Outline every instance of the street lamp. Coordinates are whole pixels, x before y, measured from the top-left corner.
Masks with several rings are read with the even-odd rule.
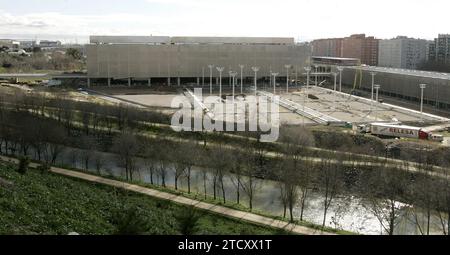
[[[272,73],[272,74],[274,77],[274,95],[276,95],[276,77],[280,74],[278,73]]]
[[[336,72],[331,73],[333,74],[334,78],[334,91],[338,90],[337,89],[337,77],[338,73]]]
[[[214,67],[214,65],[208,65],[208,67],[210,70],[210,95],[212,95],[212,77],[213,79],[212,74],[213,71],[212,70]]]
[[[379,85],[374,85],[374,87],[376,91],[376,101],[378,104],[379,100],[379,89],[382,87]],[[378,117],[377,115],[379,114],[377,114],[375,115],[375,119],[377,122]]]
[[[339,92],[342,92],[342,73],[344,68],[340,66],[338,66],[337,69],[339,71],[340,75],[339,88]]]
[[[424,94],[424,89],[428,86],[425,84],[420,84],[419,87],[420,85],[421,93],[421,105],[420,107],[421,117],[423,121],[423,110]]]
[[[307,83],[306,87],[308,90],[309,86],[310,80],[310,75],[311,67],[307,66],[309,67],[306,67],[304,68],[307,73]]]
[[[318,84],[318,65],[313,66],[315,67],[315,85],[317,88]]]
[[[241,64],[240,66],[239,64],[239,66],[241,70],[241,74],[240,72],[241,76],[241,94],[243,94],[243,70],[245,66]]]
[[[219,73],[219,91],[220,89],[219,97],[222,98],[222,74],[225,68],[223,67],[218,67],[216,68]]]
[[[379,85],[374,85],[374,87],[376,91],[376,102],[379,102],[379,89],[382,87]]]
[[[237,72],[230,71],[229,73],[231,78],[232,78],[232,88],[233,86],[232,90],[233,92],[232,91],[233,95],[232,95],[233,97],[233,101],[234,103],[235,93],[235,79],[237,75]]]
[[[372,78],[372,83],[371,96],[371,100],[373,100],[374,95],[375,75],[378,73],[374,72],[369,73],[371,74]]]
[[[254,81],[255,89],[255,96],[257,96],[257,73],[259,72],[260,68],[261,67],[252,67],[252,69],[255,73]]]
[[[287,71],[287,75],[286,88],[286,93],[289,93],[289,70],[290,70],[292,66],[290,65],[285,65],[285,67]]]

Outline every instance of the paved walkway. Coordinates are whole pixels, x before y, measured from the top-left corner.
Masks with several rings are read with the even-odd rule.
[[[88,174],[70,170],[55,167],[51,167],[51,172],[58,174],[91,182],[98,183],[127,190],[157,198],[159,199],[168,200],[179,204],[193,206],[197,208],[228,217],[249,222],[280,229],[303,235],[333,235],[333,233],[324,232],[319,230],[285,222],[256,214],[237,210],[221,206],[203,202],[181,196],[136,185]],[[0,161],[11,162],[17,164],[18,160],[10,157],[0,156]],[[40,164],[32,163],[29,166],[35,168]]]

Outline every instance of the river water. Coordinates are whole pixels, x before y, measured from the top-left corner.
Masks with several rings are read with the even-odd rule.
[[[351,231],[356,233],[374,235],[385,234],[382,226],[376,216],[371,212],[370,208],[365,201],[357,197],[342,196],[336,198],[332,203],[327,213],[326,224],[329,227]],[[283,216],[283,205],[280,199],[280,190],[279,185],[276,181],[257,179],[256,191],[253,202],[253,209],[276,216]],[[310,222],[321,225],[323,220],[323,202],[324,198],[322,194],[317,192],[311,192],[307,200],[304,215],[304,220]],[[203,177],[203,173],[206,172],[207,180],[207,192],[209,196],[213,196],[213,187],[212,182],[213,176],[212,171],[198,167],[193,167],[191,174],[191,193],[198,194],[199,198],[204,196]],[[395,234],[406,235],[420,235],[419,230],[415,223],[414,217],[408,208],[404,208],[395,230]],[[99,153],[104,161],[101,171],[102,174],[109,174],[118,177],[125,177],[124,170],[117,166],[118,162],[117,158],[114,154],[106,153]],[[79,149],[76,158],[72,149],[67,149],[58,157],[57,164],[74,167],[80,169],[84,169],[84,161],[79,156],[81,151]],[[224,178],[224,186],[227,203],[234,204],[237,198],[236,191],[235,179],[233,174],[227,174]],[[133,176],[134,180],[139,180],[146,183],[150,183],[150,173],[146,168],[143,159],[137,159],[137,166]],[[438,235],[443,234],[441,221],[437,213],[433,213],[431,220],[431,234]],[[165,183],[167,187],[174,188],[174,171],[173,166],[167,166]],[[180,176],[178,184],[180,190],[187,191],[187,179]],[[241,204],[248,206],[248,199],[245,193],[241,189],[240,200]],[[92,157],[89,161],[88,171],[96,172],[94,159]],[[294,217],[298,219],[300,216],[300,206],[294,207]],[[161,179],[159,175],[154,174],[153,179],[156,184],[161,184]],[[424,214],[418,213],[419,220],[425,222],[425,218]],[[217,195],[218,199],[222,198],[222,192],[218,186]],[[29,155],[34,158],[33,152]]]

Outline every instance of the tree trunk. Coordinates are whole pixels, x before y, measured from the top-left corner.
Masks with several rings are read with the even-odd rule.
[[[179,174],[175,173],[175,190],[178,190],[178,175]]]
[[[191,192],[191,169],[189,166],[187,170],[187,174],[188,190],[188,194],[192,193]]]
[[[224,186],[223,179],[223,175],[220,179],[221,185],[221,187],[223,199],[224,204],[226,204],[226,196]]]
[[[207,176],[205,171],[203,174],[203,179],[204,193],[205,201],[207,198],[207,187],[206,182]]]
[[[283,219],[286,218],[287,210],[287,206],[285,202],[283,205],[284,210],[283,213]]]
[[[237,204],[240,204],[240,178],[238,179],[237,188],[237,195],[236,193],[237,200]]]

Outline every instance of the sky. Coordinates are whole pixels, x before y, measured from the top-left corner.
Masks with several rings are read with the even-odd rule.
[[[433,40],[437,35],[450,33],[450,20],[448,14],[450,7],[450,1],[446,0],[285,0],[0,0],[0,38],[13,37],[17,39],[60,39],[67,42],[87,42],[89,35],[150,35],[173,36],[265,36],[293,37],[298,41],[307,41],[320,38],[342,37],[358,33],[363,33],[382,39],[392,38],[399,35]]]

